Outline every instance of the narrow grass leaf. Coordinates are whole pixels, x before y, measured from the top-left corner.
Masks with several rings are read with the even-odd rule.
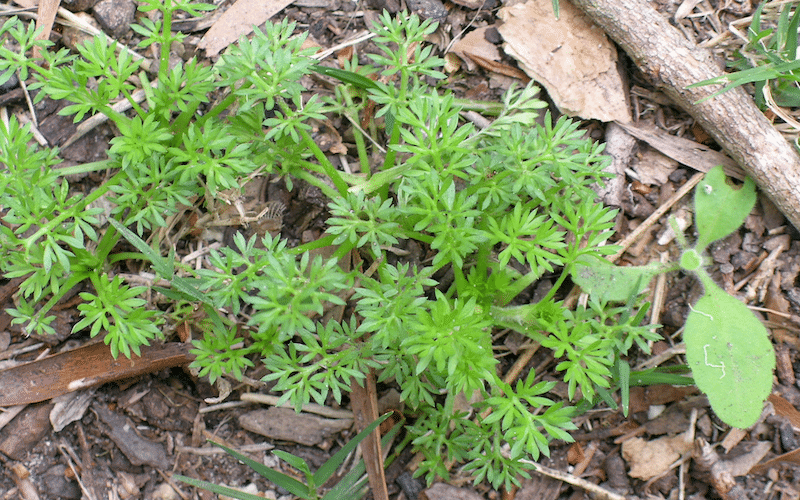
[[[183,277],[174,276],[174,254],[171,252],[167,258],[163,257],[152,248],[135,233],[131,231],[119,222],[110,217],[109,221],[128,241],[142,253],[144,257],[152,263],[153,267],[159,275],[171,282],[172,286],[180,292],[189,296],[192,300],[211,304],[209,297],[201,292],[194,284],[199,284],[199,280]],[[161,289],[160,290],[170,296],[167,290]]]
[[[261,463],[257,462],[242,454],[221,444],[211,441],[210,442],[214,445],[223,449],[230,455],[244,463],[263,477],[277,485],[281,486],[293,494],[302,498],[310,498],[309,491],[306,485],[299,481],[289,476],[276,471],[268,467]]]
[[[109,218],[109,223],[118,231],[137,249],[151,262],[154,268],[159,275],[168,280],[173,277],[174,269],[171,261],[163,257],[136,234],[130,230],[113,218]]]
[[[368,481],[366,475],[366,468],[363,458],[323,497],[323,500],[356,500],[363,497],[363,491]],[[397,424],[381,439],[381,449],[386,449],[404,426]],[[385,418],[390,414],[387,414],[380,418]]]
[[[248,493],[228,487],[218,485],[209,482],[176,474],[171,477],[193,486],[207,490],[217,494],[223,495],[240,500],[263,500],[264,497]]]
[[[319,485],[324,484],[332,475],[339,466],[356,446],[364,439],[378,426],[393,413],[389,412],[379,418],[368,426],[351,440],[319,468],[314,475],[314,481]]]
[[[320,65],[312,65],[310,68],[320,74],[334,78],[344,83],[351,84],[357,87],[365,90],[371,88],[375,89],[379,88],[377,84],[374,81],[367,77],[354,72],[340,69],[327,67]]]

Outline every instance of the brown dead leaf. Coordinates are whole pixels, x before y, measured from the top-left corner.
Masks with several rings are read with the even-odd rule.
[[[775,457],[761,464],[754,466],[751,470],[752,473],[761,473],[770,469],[771,468],[776,466],[781,463],[786,463],[800,465],[800,448],[794,450]]]
[[[487,70],[501,75],[519,80],[526,84],[530,81],[530,78],[523,72],[504,63],[493,61],[482,57],[476,54],[471,54],[469,57],[478,64],[478,65]]]
[[[579,442],[575,442],[568,448],[567,455],[567,460],[570,465],[574,465],[584,460],[585,454],[583,448]]]
[[[314,134],[314,140],[323,152],[339,155],[346,155],[348,151],[341,136],[335,127],[331,124],[329,120],[327,120],[320,125],[318,133]]]
[[[355,53],[355,49],[353,45],[349,45],[336,52],[336,59],[340,67],[346,67],[346,65],[353,57]]]
[[[776,363],[776,373],[781,384],[792,387],[796,385],[796,378],[794,374],[793,359],[794,357],[792,352],[786,344],[783,343],[775,345]],[[780,276],[776,274],[773,279],[780,279]],[[768,298],[772,287],[770,285],[770,291],[768,291]]]
[[[748,475],[753,468],[761,461],[772,448],[772,443],[768,441],[758,441],[758,442],[746,444],[749,450],[733,459],[724,461],[732,476],[737,477]]]
[[[634,137],[647,143],[652,147],[667,156],[683,164],[702,172],[707,172],[717,165],[723,165],[725,174],[740,180],[744,180],[744,174],[736,162],[723,153],[714,150],[700,143],[684,138],[673,136],[657,128],[639,123],[635,124],[625,124],[618,124]]]
[[[366,375],[366,380],[360,383],[354,378],[351,385],[351,402],[356,426],[359,432],[362,431],[378,418],[378,411],[377,394],[374,374],[369,371]],[[360,444],[372,492],[375,500],[389,500],[379,433],[377,428],[365,438]]]
[[[787,418],[795,429],[800,429],[800,412],[791,403],[781,396],[777,394],[771,394],[768,398],[769,402],[772,404],[776,414]]]
[[[675,435],[683,432],[691,425],[689,416],[684,405],[670,405],[658,416],[644,423],[644,427],[650,436]],[[659,404],[650,402],[650,405]]]
[[[198,44],[198,48],[205,49],[207,57],[215,56],[232,43],[238,40],[240,36],[249,34],[253,31],[253,27],[260,25],[292,3],[294,0],[237,0],[225,13],[221,15]]]
[[[646,400],[645,388],[640,386],[634,386],[629,388],[629,414],[633,415],[634,414],[643,411],[647,411],[649,408],[651,403]]]
[[[59,6],[61,0],[40,0],[38,8],[36,29],[42,31],[35,37],[39,40],[48,40],[52,29]],[[33,57],[36,58],[40,57],[38,47],[34,47],[33,52]]]
[[[474,71],[476,62],[471,56],[476,55],[486,60],[499,62],[501,58],[500,52],[495,44],[488,41],[485,36],[487,30],[494,27],[487,26],[476,29],[467,34],[456,42],[452,47],[452,52],[459,56],[466,63],[468,71]]]
[[[791,306],[780,287],[781,273],[775,273],[772,278],[766,292],[764,303],[764,307],[768,309],[767,315],[767,319],[776,326],[770,329],[774,339],[784,339],[796,337],[791,328],[780,328],[780,326],[789,326],[793,323],[787,318],[791,313]],[[789,364],[781,363],[781,357],[779,352],[778,359],[778,371],[779,375],[786,374],[781,377],[783,380],[794,377],[793,367]],[[779,345],[786,346],[785,341]],[[784,314],[777,314],[772,311],[776,311]]]
[[[687,440],[684,433],[676,436],[664,437],[649,441],[641,438],[633,438],[626,441],[622,444],[622,455],[629,464],[630,468],[629,475],[638,479],[647,480],[657,476],[667,471],[673,463],[680,459],[682,455],[693,449],[693,443]]]
[[[633,166],[634,171],[639,175],[639,179],[642,184],[649,186],[660,186],[668,182],[669,175],[678,168],[678,162],[656,150],[645,146],[639,153]]]
[[[531,0],[523,3],[500,9],[497,16],[506,22],[498,28],[505,41],[504,48],[507,54],[518,60],[520,65],[529,76],[544,86],[557,106],[566,114],[604,121],[631,122],[631,116],[623,83],[617,67],[617,51],[602,30],[596,26],[579,10],[565,0],[561,0],[559,20],[554,17],[551,0]]]
[[[696,392],[695,386],[675,386],[667,384],[648,386],[645,390],[645,399],[648,405],[660,405],[682,400],[689,394]]]

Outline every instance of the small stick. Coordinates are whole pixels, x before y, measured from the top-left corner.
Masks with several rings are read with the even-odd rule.
[[[352,419],[353,415],[352,411],[346,410],[338,410],[320,405],[314,404],[307,404],[302,406],[302,410],[306,412],[315,414],[330,418],[339,419]],[[253,393],[243,393],[240,398],[243,401],[265,404],[274,406],[278,402],[279,398],[275,396]],[[284,407],[293,407],[289,404],[285,404]]]
[[[565,482],[569,484],[583,489],[587,492],[593,495],[594,498],[601,500],[626,500],[625,496],[617,494],[598,485],[592,483],[579,477],[563,472],[535,463],[535,471],[543,475]]]
[[[609,262],[614,262],[619,259],[630,246],[647,230],[651,227],[673,206],[696,186],[705,175],[702,171],[692,177],[670,198],[663,204],[656,209],[644,222],[634,229],[631,233],[618,243],[621,248],[617,253],[608,258]]]

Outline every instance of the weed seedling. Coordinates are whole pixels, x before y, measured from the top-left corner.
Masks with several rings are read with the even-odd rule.
[[[620,268],[602,264],[599,260],[577,268],[573,279],[587,292],[607,298],[612,292],[608,285],[613,280],[615,284],[613,293],[624,295],[632,292],[631,288],[645,285],[655,273],[678,269],[694,274],[703,286],[704,294],[692,307],[684,328],[683,338],[686,345],[686,356],[696,384],[708,397],[714,412],[726,423],[734,427],[747,428],[755,423],[763,410],[763,404],[771,390],[776,359],[766,328],[746,306],[716,285],[706,270],[705,251],[711,243],[729,235],[741,225],[754,206],[756,199],[754,183],[748,178],[738,190],[728,185],[722,167],[718,166],[711,170],[695,189],[695,216],[698,238],[693,247],[689,248],[676,224],[672,225],[684,250],[677,265]]]

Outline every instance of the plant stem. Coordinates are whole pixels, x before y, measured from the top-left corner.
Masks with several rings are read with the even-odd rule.
[[[356,142],[357,150],[362,173],[370,174],[370,169],[369,158],[367,154],[365,141],[363,136],[359,127],[353,126],[354,137]],[[344,111],[348,116],[352,124],[358,124],[358,117],[357,113],[352,113],[355,108],[352,98],[347,91],[343,89],[341,93],[347,109]]]
[[[317,159],[326,174],[334,184],[339,193],[340,196],[346,196],[348,189],[348,185],[338,173],[336,169],[319,147],[310,136],[307,131],[300,129],[299,132],[303,140],[303,142]]]
[[[169,7],[170,0],[165,0],[165,9],[163,10],[162,33],[162,41],[160,49],[160,62],[158,74],[160,79],[166,78],[168,70],[169,58],[171,46],[170,40],[172,40],[171,25],[173,9]]]
[[[335,199],[340,195],[338,191],[330,186],[321,179],[318,178],[308,171],[298,169],[293,175],[320,189],[329,199]],[[345,194],[346,196],[346,189]]]
[[[57,171],[60,176],[64,177],[78,174],[82,174],[104,170],[109,168],[111,164],[111,160],[102,160],[95,162],[88,163],[61,168],[60,167]]]

